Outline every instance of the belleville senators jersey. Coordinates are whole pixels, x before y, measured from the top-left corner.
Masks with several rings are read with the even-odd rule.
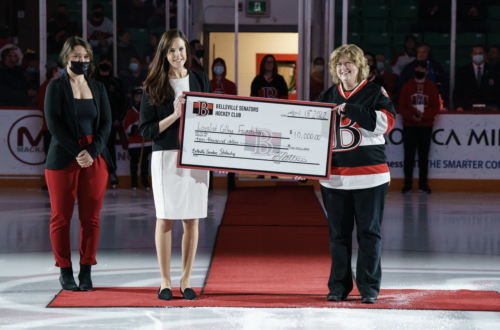
[[[330,180],[323,180],[319,183],[328,188],[349,190],[375,187],[390,181],[390,175],[385,153],[385,139],[383,135],[389,133],[395,124],[395,109],[386,91],[379,85],[364,80],[357,88],[350,92],[345,92],[341,85],[335,85],[320,94],[318,102],[327,103],[332,103],[333,107],[346,103],[345,116],[339,116],[336,111],[332,113],[333,117],[334,133],[332,151],[331,173]]]
[[[137,128],[139,126],[140,116],[140,112],[136,108],[132,106],[132,107],[128,109],[125,119],[124,124],[124,128],[128,134],[129,140],[129,146],[128,144],[129,149],[136,148],[141,148],[142,144],[143,138],[138,131]],[[152,146],[152,140],[145,140],[144,147]],[[133,132],[132,130],[134,124],[136,128]]]
[[[263,75],[258,75],[253,79],[251,86],[251,96],[258,97],[269,98],[284,99],[288,99],[288,87],[282,75],[276,75],[273,79],[269,80]]]

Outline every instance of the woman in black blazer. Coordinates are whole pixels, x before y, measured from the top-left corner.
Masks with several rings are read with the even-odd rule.
[[[50,82],[47,88],[45,102],[45,111],[48,128],[52,137],[46,161],[45,172],[52,207],[50,226],[50,234],[57,267],[61,267],[61,275],[59,279],[63,289],[67,291],[82,290],[89,291],[93,288],[90,274],[91,266],[96,264],[95,258],[99,235],[99,217],[108,177],[108,169],[114,169],[106,147],[106,143],[111,129],[111,112],[106,91],[102,83],[91,80],[93,54],[91,46],[84,40],[78,37],[71,37],[66,41],[60,54],[62,62],[66,67],[66,72],[57,79]],[[72,269],[70,243],[70,224],[77,195],[80,223],[80,264],[79,287],[75,282]]]
[[[163,34],[154,59],[151,64],[149,73],[144,85],[144,92],[141,105],[139,130],[144,138],[153,140],[153,150],[151,162],[152,181],[157,220],[155,237],[158,257],[161,273],[161,286],[158,293],[158,298],[164,300],[172,299],[170,274],[171,240],[172,227],[174,220],[182,220],[184,231],[182,246],[182,275],[179,288],[185,299],[192,300],[198,298],[190,286],[190,278],[198,242],[198,219],[207,217],[207,209],[209,178],[208,171],[177,168],[177,155],[179,148],[179,119],[185,99],[182,93],[189,91],[211,93],[211,86],[208,77],[204,72],[189,70],[191,59],[188,40],[180,30],[172,30]]]

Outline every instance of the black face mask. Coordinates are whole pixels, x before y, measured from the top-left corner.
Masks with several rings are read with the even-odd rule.
[[[204,50],[196,50],[195,54],[196,54],[197,57],[202,58],[203,58],[204,54]]]
[[[58,13],[56,16],[56,20],[59,22],[65,22],[67,18],[67,15],[64,13]]]
[[[415,77],[420,80],[424,78],[425,76],[425,72],[417,71],[415,71]]]
[[[105,63],[103,63],[99,65],[99,69],[104,72],[108,72],[110,70],[111,66],[112,65]]]
[[[70,70],[77,75],[80,75],[86,73],[90,65],[90,62],[83,62],[71,61],[71,63]]]
[[[103,17],[103,13],[101,12],[94,12],[93,16],[97,19],[99,19]]]

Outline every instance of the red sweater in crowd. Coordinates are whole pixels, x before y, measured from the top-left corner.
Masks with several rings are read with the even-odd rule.
[[[408,126],[433,126],[435,117],[440,110],[440,102],[438,90],[434,83],[430,79],[425,79],[424,83],[417,83],[415,79],[412,79],[405,83],[400,94],[398,106],[398,112],[403,118],[403,125]],[[419,104],[423,112],[422,117],[420,121],[413,120],[413,115],[421,113],[417,108]]]
[[[140,115],[139,111],[132,106],[132,107],[128,109],[125,119],[124,124],[124,128],[128,134],[129,142],[129,146],[128,144],[129,149],[134,148],[141,148],[142,144],[143,138],[138,131],[138,128],[140,119]],[[144,146],[152,146],[152,140],[145,140]]]

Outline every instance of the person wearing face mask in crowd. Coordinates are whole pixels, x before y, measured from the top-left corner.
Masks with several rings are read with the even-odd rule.
[[[28,49],[26,54],[21,62],[20,67],[31,89],[38,91],[40,84],[39,61],[36,55],[33,50]],[[29,105],[32,106],[36,106],[37,97],[36,95],[30,98]]]
[[[313,62],[313,68],[312,72],[310,76],[310,101],[316,101],[321,93],[324,89],[324,59],[321,57],[316,57]]]
[[[128,136],[128,152],[130,156],[130,162],[131,184],[132,189],[136,190],[138,186],[138,180],[137,176],[138,164],[141,164],[141,181],[143,186],[146,190],[150,190],[150,184],[148,179],[149,171],[149,156],[152,152],[152,139],[146,140],[140,135],[138,130],[140,119],[140,109],[143,92],[142,86],[138,86],[131,92],[133,104],[132,107],[128,109],[125,119],[124,126]]]
[[[409,80],[413,79],[415,71],[416,61],[426,61],[428,66],[427,69],[427,78],[431,80],[437,87],[445,108],[447,108],[449,103],[449,79],[441,64],[431,58],[431,48],[427,43],[423,42],[416,46],[417,53],[416,55],[416,59],[405,66],[399,78],[395,87],[393,96],[395,101],[398,100],[399,94],[403,85]]]
[[[237,95],[237,88],[235,84],[231,80],[226,79],[227,69],[225,61],[221,58],[217,58],[213,61],[212,68],[212,80],[210,81],[212,90],[214,94]],[[235,173],[230,172],[228,175],[228,185],[227,187],[228,191],[232,191],[236,190],[235,179]],[[212,180],[212,172],[210,172],[211,178]]]
[[[386,70],[386,59],[384,55],[379,54],[375,56],[376,60],[376,67],[377,75],[382,78],[385,84],[387,92],[388,92],[392,100],[392,95],[394,88],[395,81],[394,80],[394,75],[390,72]]]
[[[376,65],[375,55],[373,53],[369,52],[364,52],[365,55],[364,55],[367,60],[368,65],[370,69],[367,81],[372,82],[382,87],[387,91],[387,89],[384,81],[380,76],[379,78],[378,73]]]
[[[204,48],[200,41],[198,40],[192,40],[190,43],[190,48],[192,56],[191,66],[191,70],[204,71],[203,64],[202,66],[201,59],[203,58],[204,54]]]
[[[120,75],[120,79],[123,83],[123,84],[127,98],[126,108],[130,108],[133,105],[131,92],[138,86],[142,86],[147,77],[147,72],[143,71],[142,60],[137,56],[131,57],[129,61],[128,70]]]
[[[50,143],[52,136],[49,131],[47,125],[45,114],[45,110],[44,105],[46,90],[49,83],[53,80],[58,79],[64,70],[60,64],[53,60],[48,60],[45,66],[46,70],[46,80],[43,82],[38,91],[38,97],[37,104],[38,108],[42,113],[43,119],[43,123],[42,128],[43,134],[44,152],[47,157],[49,149]],[[42,186],[42,190],[46,191],[48,190],[47,185]]]
[[[92,7],[92,17],[88,20],[87,29],[88,41],[91,45],[95,54],[107,54],[112,47],[113,39],[113,25],[112,21],[108,17],[104,17],[103,14],[104,8],[102,4],[98,3],[94,3]]]
[[[130,65],[130,60],[132,57],[139,58],[139,56],[135,48],[131,43],[131,35],[129,31],[124,29],[118,29],[117,36],[118,36],[117,49],[117,63],[116,63],[118,71],[118,75],[120,75],[128,72]],[[109,54],[112,59],[113,57],[113,48],[110,48]]]
[[[99,237],[100,213],[108,178],[108,170],[113,172],[113,164],[106,145],[111,128],[111,110],[104,85],[90,78],[93,71],[93,55],[91,45],[81,37],[70,37],[64,45],[60,56],[66,71],[59,77],[48,84],[44,105],[47,124],[52,137],[45,165],[45,175],[50,196],[51,209],[50,234],[56,265],[62,271],[59,280],[64,291],[90,291],[93,287],[91,276],[91,266],[97,264],[96,255]],[[77,196],[80,225],[80,263],[79,285],[76,285],[73,275],[70,238],[70,225]]]
[[[112,62],[110,56],[107,54],[101,54],[99,59],[97,72],[94,79],[102,83],[105,87],[110,104],[112,119],[112,124],[110,134],[106,146],[111,157],[115,170],[117,169],[116,154],[115,146],[116,142],[116,134],[123,120],[126,113],[126,94],[121,80],[112,76]],[[109,173],[110,184],[115,188],[118,184],[118,178],[115,171]]]
[[[500,89],[499,74],[493,66],[484,62],[485,53],[485,49],[482,45],[473,46],[471,55],[472,63],[466,65],[459,70],[456,80],[455,88],[453,94],[455,107],[458,111],[483,110],[499,110],[500,100]]]
[[[64,44],[69,37],[78,35],[78,28],[77,23],[70,18],[67,8],[65,4],[58,4],[56,13],[54,18],[48,22],[47,29],[47,49],[48,53],[52,54],[56,54],[60,52]]]
[[[398,112],[403,118],[404,167],[405,181],[404,187],[401,193],[407,193],[412,191],[412,186],[415,158],[415,154],[418,149],[419,175],[419,193],[431,194],[431,191],[427,184],[428,166],[428,157],[431,141],[434,119],[439,112],[440,108],[440,102],[438,90],[431,80],[426,78],[428,71],[426,61],[417,61],[415,68],[415,78],[408,81],[403,87],[399,99]]]

